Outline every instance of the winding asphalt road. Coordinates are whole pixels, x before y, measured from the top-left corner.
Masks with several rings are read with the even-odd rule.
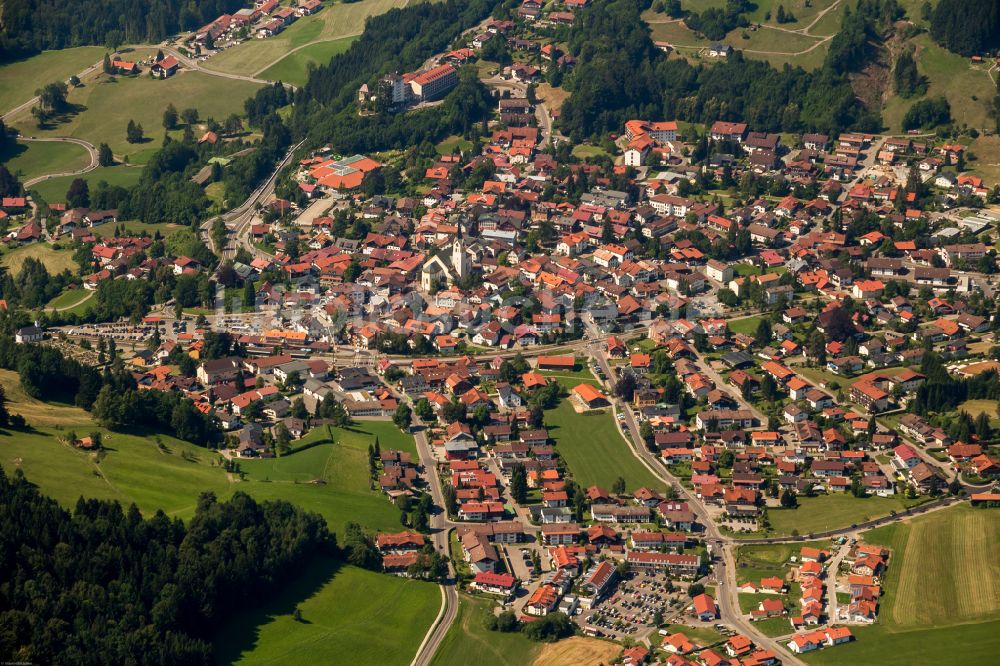
[[[440,479],[437,473],[436,463],[424,430],[420,430],[414,433],[421,464],[429,481],[432,497],[440,510],[431,516],[431,540],[438,552],[447,557],[449,553],[449,539],[450,529]],[[442,606],[434,623],[421,644],[410,666],[428,666],[445,636],[456,618],[459,602],[455,584],[453,565],[448,557],[449,578],[440,585],[442,593]]]

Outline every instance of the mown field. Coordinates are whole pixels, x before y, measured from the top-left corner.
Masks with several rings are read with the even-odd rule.
[[[351,36],[359,35],[363,30],[365,20],[370,16],[382,14],[393,8],[405,6],[409,0],[362,0],[361,2],[328,4],[318,13],[298,20],[277,36],[265,40],[251,39],[211,57],[204,63],[204,67],[224,72],[248,75],[258,75],[277,63],[294,49],[321,42],[330,42]]]
[[[138,183],[142,172],[141,166],[116,165],[112,167],[99,167],[82,175],[61,177],[49,179],[32,186],[32,190],[38,192],[43,199],[50,203],[65,202],[68,189],[75,178],[83,178],[92,190],[99,182],[104,181],[111,185],[118,185],[124,187],[129,187]],[[100,233],[102,228],[98,227],[96,233]]]
[[[154,79],[145,74],[134,77],[110,77],[103,73],[89,80],[85,86],[69,90],[68,101],[80,110],[59,122],[53,122],[41,130],[28,112],[20,114],[9,123],[29,136],[70,136],[88,141],[93,144],[108,143],[119,161],[127,158],[132,164],[143,163],[159,148],[165,131],[162,124],[163,112],[171,102],[179,110],[190,107],[197,109],[201,118],[213,117],[221,122],[232,113],[243,115],[243,102],[259,88],[258,84],[214,76],[200,72],[182,70],[167,80]],[[130,119],[143,126],[146,138],[144,143],[131,144],[126,141],[126,128]]]
[[[47,51],[29,58],[0,65],[0,112],[6,112],[25,102],[34,96],[34,91],[45,84],[58,81],[64,81],[98,62],[102,58],[105,48],[96,46],[86,46],[54,51]]]
[[[326,64],[334,56],[347,50],[356,38],[356,35],[330,41],[318,42],[304,47],[290,54],[262,72],[261,76],[269,80],[286,82],[301,86],[306,83],[310,67]]]
[[[335,531],[341,531],[344,523],[354,521],[372,529],[400,529],[399,512],[383,494],[370,488],[367,463],[367,448],[378,436],[382,450],[394,448],[417,454],[412,436],[404,435],[390,422],[361,421],[348,430],[332,429],[334,444],[325,443],[279,459],[241,462],[241,467],[250,483],[243,483],[238,487],[259,499],[285,499],[324,516]],[[310,434],[317,439],[325,438],[321,428]]]
[[[19,177],[22,182],[47,174],[75,172],[90,165],[89,155],[85,148],[77,144],[65,142],[29,142],[17,141],[12,149],[5,154],[0,151],[0,162],[4,163],[8,170]]]
[[[865,498],[857,498],[847,493],[837,493],[811,498],[803,496],[799,497],[799,506],[794,509],[768,509],[768,516],[774,533],[778,535],[789,535],[795,531],[803,535],[846,527],[890,514],[893,511],[900,512],[910,506],[918,505],[922,500],[906,500],[898,497],[886,498],[872,496]]]
[[[19,272],[24,261],[29,257],[41,261],[50,273],[58,273],[64,270],[76,271],[79,267],[72,259],[73,251],[68,247],[61,249],[54,249],[52,245],[45,243],[33,243],[28,245],[5,251],[0,257],[0,265],[4,266],[10,272],[15,274]]]
[[[423,637],[436,617],[440,606],[440,593],[437,585],[377,573],[327,560],[312,563],[306,572],[264,606],[232,617],[224,626],[215,643],[217,661],[226,664],[380,664],[401,666],[410,663]],[[301,620],[294,619],[295,608],[301,613]]]
[[[556,442],[556,450],[568,467],[575,481],[584,488],[597,484],[609,491],[618,477],[625,478],[627,490],[631,492],[642,486],[663,491],[664,486],[634,455],[618,430],[610,410],[586,414],[577,414],[568,400],[563,400],[557,408],[546,412],[545,422],[551,436]]]
[[[892,666],[911,664],[994,663],[1000,642],[1000,563],[996,555],[996,545],[1000,540],[1000,513],[994,510],[975,509],[963,504],[911,520],[865,532],[864,541],[885,546],[893,552],[884,582],[878,622],[873,626],[852,628],[857,641],[803,657],[810,664],[885,664]]]
[[[800,549],[805,546],[828,550],[832,544],[828,539],[819,541],[801,542],[782,544],[758,545],[742,545],[737,547],[736,554],[736,575],[738,585],[750,581],[758,583],[761,578],[770,577],[785,578],[789,568],[789,561],[792,556],[798,556]]]
[[[54,298],[47,304],[46,308],[56,310],[61,312],[82,314],[91,309],[95,302],[95,291],[88,291],[81,289],[74,289],[65,291]]]
[[[489,664],[499,666],[522,666],[533,663],[541,649],[541,645],[518,633],[503,633],[489,631],[485,625],[496,604],[494,600],[462,594],[459,598],[460,603],[458,613],[454,622],[442,642],[432,662],[432,666],[450,666],[456,664]]]
[[[553,643],[545,644],[535,661],[533,666],[602,666],[609,663],[621,653],[621,646],[610,641],[580,636],[576,636]]]
[[[99,226],[92,229],[96,237],[107,237],[115,235],[115,228],[123,228],[127,231],[134,234],[139,234],[144,232],[152,236],[157,233],[166,238],[186,226],[170,223],[146,223],[136,220],[131,220],[114,224],[108,224]]]

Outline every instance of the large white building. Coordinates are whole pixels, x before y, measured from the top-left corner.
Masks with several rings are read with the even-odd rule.
[[[418,101],[434,100],[444,95],[458,84],[458,72],[451,64],[444,64],[426,71],[414,74],[409,80],[411,95]]]

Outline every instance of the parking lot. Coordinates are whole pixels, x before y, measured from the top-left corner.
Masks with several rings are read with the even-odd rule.
[[[513,575],[522,581],[523,584],[527,585],[534,582],[535,578],[532,565],[531,554],[537,547],[533,544],[519,544],[519,547],[504,546],[505,552],[509,560]],[[544,557],[543,560],[542,558],[544,568]]]
[[[618,586],[614,593],[589,611],[585,611],[575,619],[583,627],[589,627],[599,632],[602,636],[617,640],[629,636],[634,638],[641,635],[653,627],[653,616],[658,609],[665,617],[685,602],[681,597],[681,585],[672,592],[668,592],[669,576],[662,574],[652,575],[640,573],[630,573]]]

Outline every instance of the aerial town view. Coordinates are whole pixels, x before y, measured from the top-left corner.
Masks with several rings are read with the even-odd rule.
[[[77,0],[2,0],[0,25],[0,662],[25,665],[328,664],[387,666],[929,666],[997,663],[1000,652],[1000,0]]]

